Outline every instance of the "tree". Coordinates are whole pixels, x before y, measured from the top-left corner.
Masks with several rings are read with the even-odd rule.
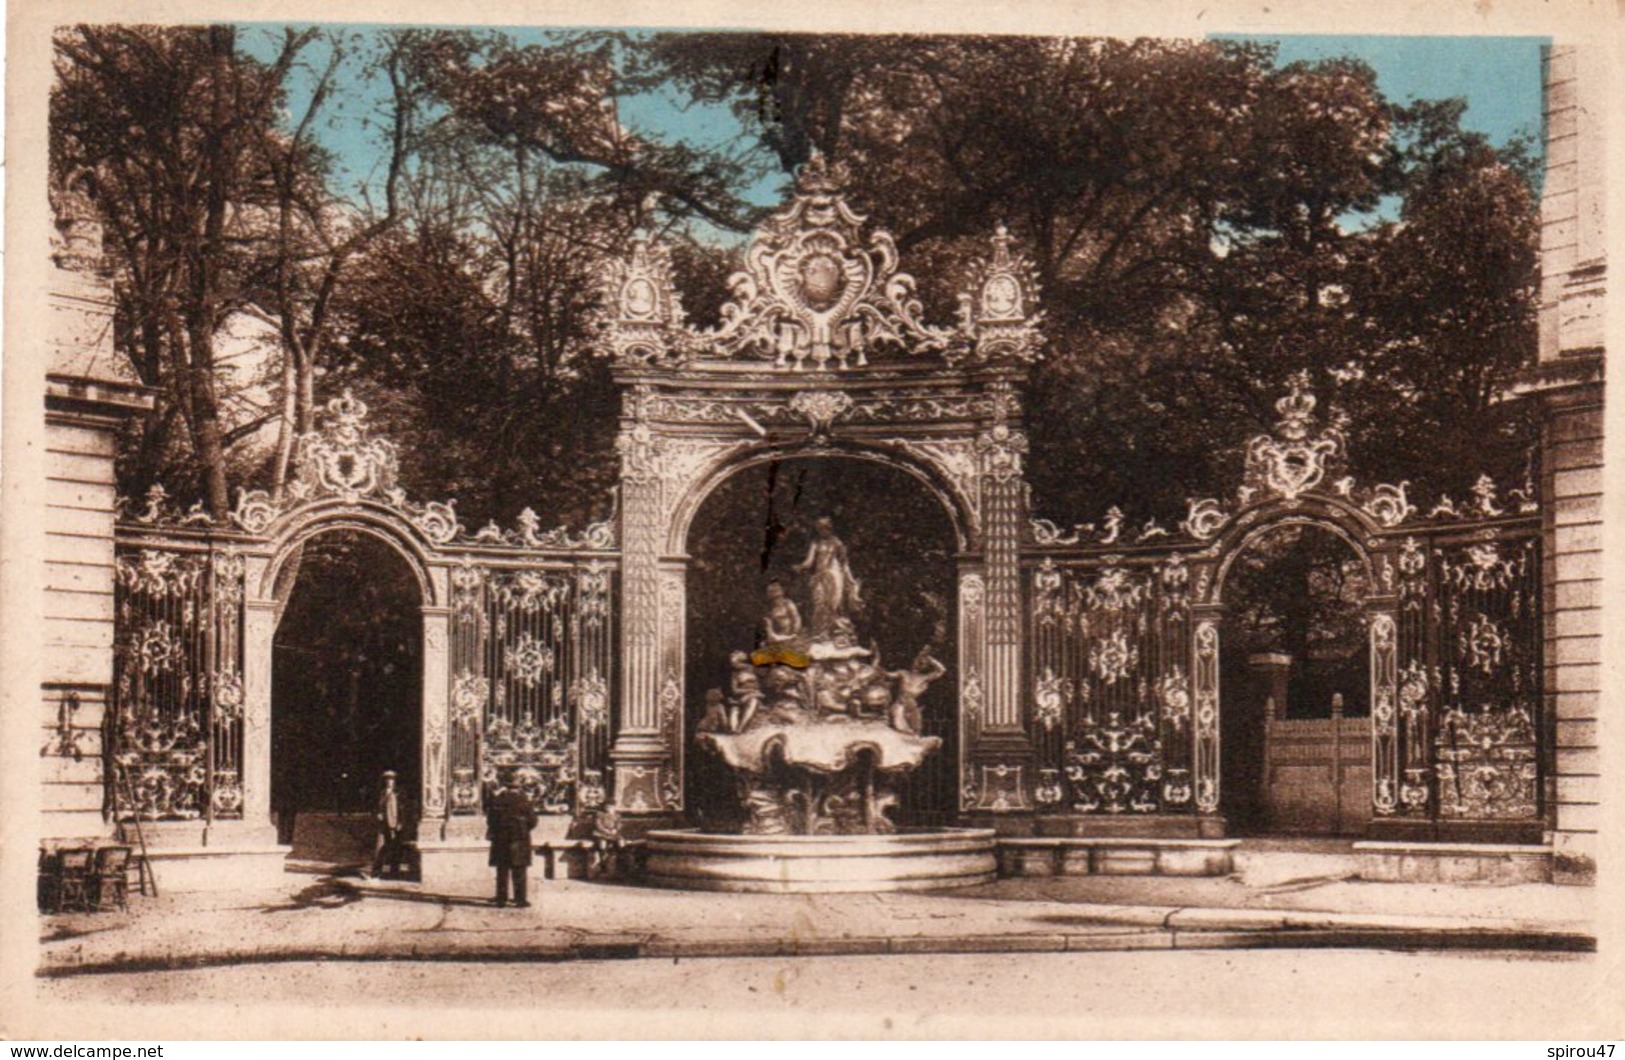
[[[381,73],[391,86],[385,117],[386,145],[381,207],[358,208],[333,190],[324,153],[314,139],[314,129],[356,42],[354,35],[322,35],[327,57],[315,79],[302,114],[293,119],[286,135],[269,135],[268,162],[275,195],[275,235],[260,296],[274,318],[282,344],[280,372],[281,402],[276,445],[270,475],[271,491],[279,500],[287,481],[296,439],[314,428],[316,376],[328,346],[335,340],[332,307],[355,256],[395,225],[399,215],[399,186],[414,151],[422,87],[413,80],[405,61],[412,39],[410,32],[382,33],[375,46],[377,54],[363,62],[360,74]],[[300,52],[318,38],[318,30],[283,30],[283,50]]]
[[[1272,47],[1241,43],[1010,38],[855,38],[760,35],[658,37],[644,47],[647,80],[674,79],[697,101],[728,101],[787,168],[814,147],[849,164],[859,205],[895,234],[935,311],[950,311],[958,267],[1001,219],[1038,263],[1048,317],[1049,359],[1033,373],[1027,400],[1034,442],[1029,479],[1047,511],[1083,519],[1128,500],[1144,514],[1178,515],[1186,498],[1227,492],[1239,480],[1242,442],[1274,421],[1273,403],[1290,377],[1306,370],[1326,406],[1335,404],[1357,424],[1353,472],[1368,480],[1409,478],[1417,486],[1449,488],[1463,472],[1428,457],[1427,436],[1499,475],[1516,474],[1527,434],[1487,412],[1512,367],[1527,357],[1534,328],[1518,263],[1532,254],[1528,190],[1485,177],[1457,205],[1495,198],[1474,248],[1452,234],[1440,182],[1462,181],[1477,159],[1497,157],[1506,181],[1516,180],[1518,150],[1496,152],[1460,127],[1461,103],[1427,102],[1397,108],[1383,99],[1371,70],[1352,59],[1276,67]],[[1433,298],[1461,298],[1466,270],[1475,310],[1443,330],[1427,316]],[[1384,196],[1404,196],[1406,224],[1371,229],[1353,220],[1378,208]],[[1487,421],[1504,443],[1485,450],[1474,443]],[[795,95],[792,106],[767,106],[782,90]]]
[[[143,383],[163,389],[165,400],[145,424],[136,479],[141,485],[161,477],[173,424],[183,425],[205,503],[217,518],[228,509],[227,450],[233,439],[222,426],[215,339],[223,320],[242,305],[264,236],[255,211],[270,202],[265,131],[272,127],[298,47],[292,40],[269,65],[248,60],[236,51],[232,27],[185,28],[78,26],[56,35],[57,79],[51,99],[51,160],[57,179],[82,185],[98,207],[112,245],[121,338]]]

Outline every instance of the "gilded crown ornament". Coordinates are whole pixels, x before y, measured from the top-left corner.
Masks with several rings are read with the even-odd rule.
[[[1280,417],[1273,435],[1258,435],[1250,442],[1247,451],[1247,484],[1258,494],[1293,499],[1319,485],[1325,478],[1330,462],[1343,452],[1341,432],[1330,425],[1313,434],[1314,412],[1317,402],[1302,372],[1292,378],[1289,391],[1274,404]]]

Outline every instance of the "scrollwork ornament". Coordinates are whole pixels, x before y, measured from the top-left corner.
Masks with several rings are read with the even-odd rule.
[[[224,668],[215,672],[211,680],[213,691],[213,700],[217,719],[229,721],[241,718],[245,702],[245,693],[242,675],[234,669]]]
[[[1385,484],[1379,485],[1374,488],[1370,497],[1362,507],[1363,511],[1374,519],[1382,526],[1390,528],[1399,525],[1417,510],[1408,500],[1407,495],[1408,482],[1402,481],[1397,486]]]
[[[1157,686],[1157,693],[1163,720],[1177,731],[1183,730],[1190,720],[1191,700],[1189,680],[1183,669],[1176,665],[1160,679]]]
[[[1212,498],[1196,499],[1187,499],[1188,510],[1186,515],[1179,525],[1182,531],[1195,540],[1206,541],[1215,536],[1229,520],[1229,516],[1217,499]]]
[[[465,669],[458,673],[454,679],[450,699],[452,724],[463,727],[476,726],[480,721],[490,697],[490,683],[488,679]]]
[[[1139,660],[1138,647],[1130,642],[1124,629],[1113,630],[1110,635],[1092,644],[1088,654],[1089,663],[1104,684],[1111,685],[1126,677]]]
[[[1116,612],[1140,606],[1144,599],[1147,587],[1144,582],[1136,578],[1126,568],[1111,566],[1102,569],[1097,577],[1085,590],[1085,599],[1090,609]]]
[[[1070,532],[1062,531],[1053,521],[1043,518],[1029,520],[1030,533],[1035,544],[1042,546],[1071,546],[1079,543],[1082,527],[1076,527]]]
[[[409,516],[410,520],[424,535],[431,542],[438,545],[445,545],[456,539],[463,529],[456,515],[454,501],[442,502],[428,502]]]
[[[594,671],[583,676],[572,691],[578,719],[584,731],[591,733],[600,731],[608,725],[609,717],[607,684],[602,676]]]
[[[555,657],[553,649],[527,632],[521,635],[516,643],[503,649],[504,666],[525,688],[534,688],[544,675],[551,673],[554,665]]]
[[[853,408],[852,399],[843,391],[799,391],[792,396],[789,403],[790,409],[807,420],[811,435],[820,438],[827,437],[835,420]]]
[[[238,503],[230,515],[231,520],[246,532],[253,534],[263,533],[280,513],[280,509],[273,501],[269,493],[262,490],[248,490],[240,492]]]
[[[1047,731],[1053,731],[1064,719],[1066,705],[1070,694],[1071,682],[1055,673],[1054,669],[1047,667],[1037,680],[1034,692],[1034,718]]]

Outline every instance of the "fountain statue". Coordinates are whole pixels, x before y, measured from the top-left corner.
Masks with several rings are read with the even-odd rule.
[[[805,560],[793,569],[802,576],[808,619],[780,581],[769,582],[756,650],[729,654],[726,685],[705,691],[695,739],[702,752],[717,756],[732,775],[743,820],[738,832],[685,829],[653,830],[646,834],[644,881],[657,886],[717,891],[796,893],[919,890],[977,885],[995,878],[994,830],[974,827],[899,828],[887,814],[897,803],[896,782],[942,746],[941,738],[922,734],[923,697],[947,668],[922,647],[907,668],[886,670],[877,645],[861,645],[855,620],[867,606],[845,544],[826,517],[817,521]]]
[[[947,669],[923,647],[907,669],[888,671],[881,666],[878,648],[859,645],[854,618],[864,607],[860,582],[852,573],[847,549],[828,518],[819,518],[805,560],[794,568],[806,577],[811,619],[804,628],[798,607],[777,580],[768,585],[760,648],[730,655],[728,689],[709,689],[696,739],[702,748],[719,756],[735,776],[746,835],[879,835],[896,830],[886,812],[896,804],[895,781],[941,747],[940,738],[921,734],[921,696]]]

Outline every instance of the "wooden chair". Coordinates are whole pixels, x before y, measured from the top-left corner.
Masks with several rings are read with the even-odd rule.
[[[94,852],[87,848],[66,848],[57,852],[57,861],[54,912],[87,911],[91,908],[91,881]]]
[[[37,907],[40,913],[50,913],[56,911],[59,874],[59,862],[55,851],[42,848],[39,852],[37,882]]]
[[[95,911],[105,911],[114,908],[127,911],[128,876],[131,848],[124,846],[104,846],[96,851],[94,871],[92,879]]]

